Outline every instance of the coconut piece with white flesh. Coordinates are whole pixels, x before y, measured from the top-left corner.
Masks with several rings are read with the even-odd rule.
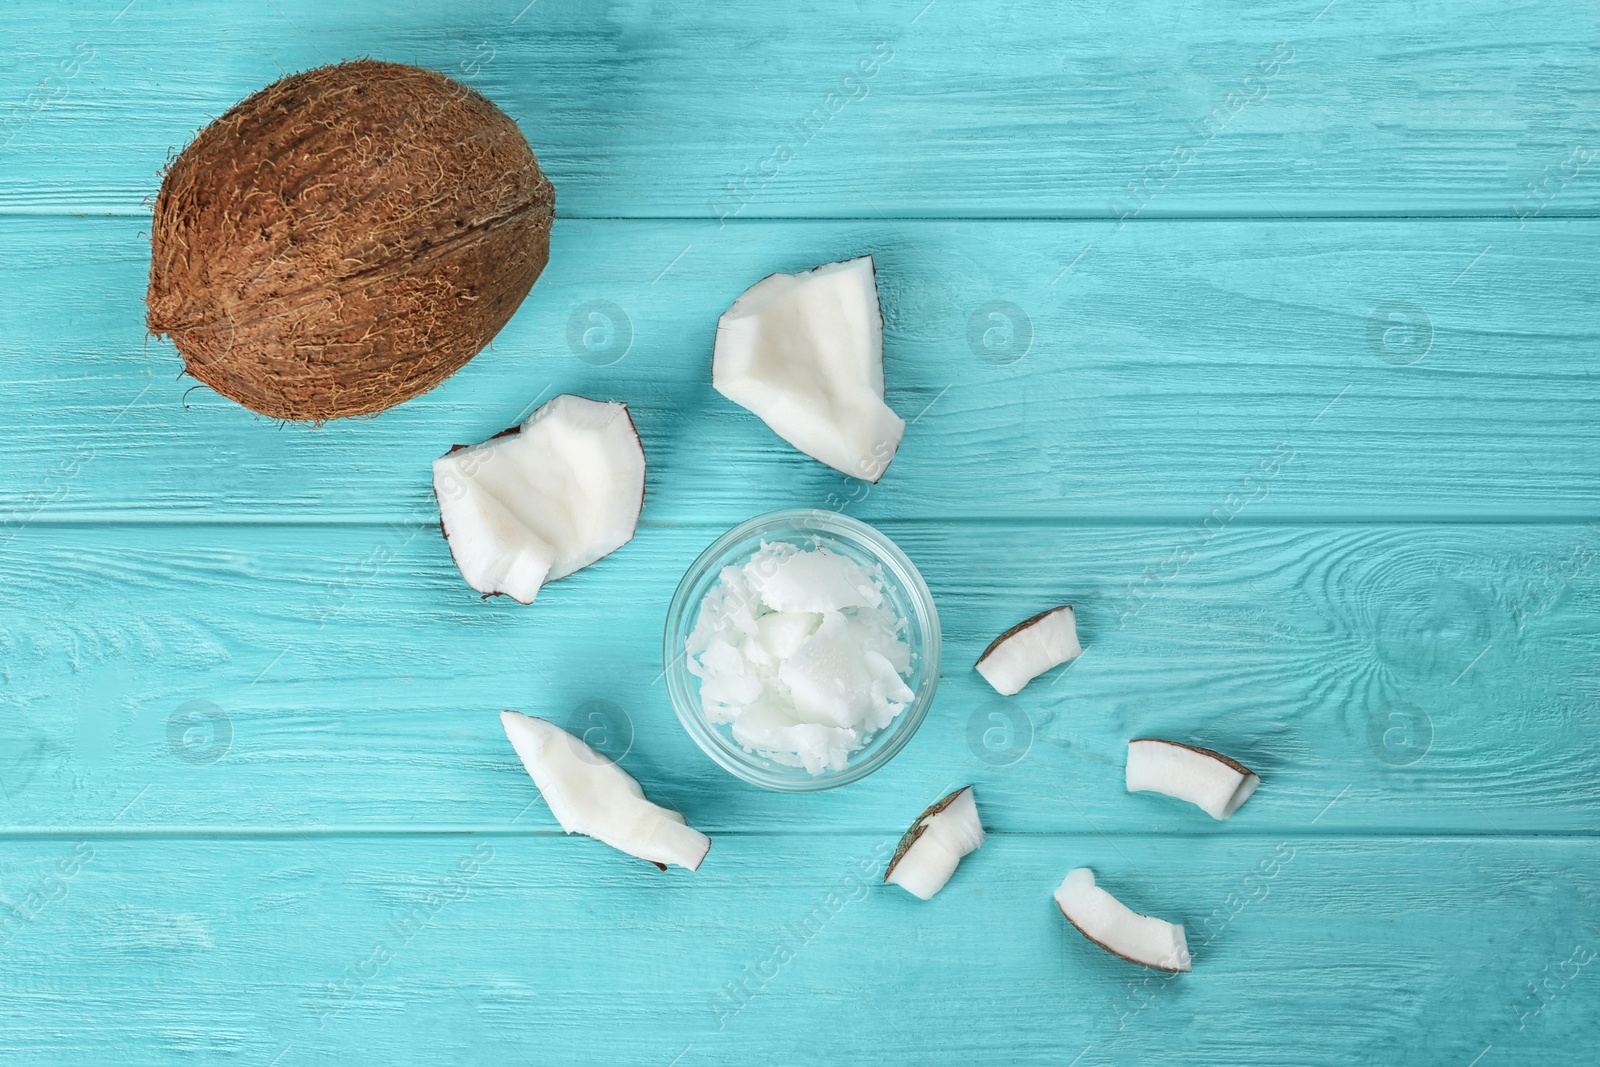
[[[797,449],[847,475],[878,482],[896,451],[906,424],[886,405],[882,353],[882,318],[871,255],[794,274],[772,274],[748,288],[718,320],[711,381],[716,390],[761,418],[772,430]]]
[[[1072,925],[1089,940],[1121,958],[1155,969],[1172,972],[1187,972],[1192,969],[1183,926],[1135,912],[1096,884],[1093,872],[1088,868],[1078,868],[1069,873],[1053,895],[1059,909]]]
[[[502,725],[514,748],[564,832],[588,835],[612,847],[662,867],[673,864],[695,871],[709,850],[710,838],[686,825],[683,815],[650,802],[634,778],[575,736],[545,720],[508,710],[501,713]]]
[[[434,489],[440,507],[441,525],[456,564],[470,586],[486,596],[504,594],[526,605],[533,602],[541,586],[589,565],[627,543],[634,535],[643,500],[646,458],[626,406],[562,394],[541,407],[523,424],[475,446],[458,446],[433,463]]]
[[[884,882],[901,886],[919,899],[928,900],[943,888],[955,871],[961,859],[984,844],[985,835],[978,816],[973,788],[969,786],[950,794],[923,811],[903,837],[885,873]]]
[[[1017,624],[997,637],[980,656],[975,668],[1000,695],[1014,695],[1040,674],[1078,657],[1083,652],[1077,636],[1074,612],[1072,606],[1061,606],[1048,610]]]
[[[1129,741],[1125,777],[1127,791],[1153,791],[1193,803],[1217,820],[1229,819],[1254,792],[1260,783],[1259,777],[1249,769],[1231,758],[1209,749],[1153,738],[1140,738]]]

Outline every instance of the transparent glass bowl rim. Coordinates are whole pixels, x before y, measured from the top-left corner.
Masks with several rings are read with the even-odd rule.
[[[907,745],[927,715],[939,682],[941,643],[939,621],[932,595],[914,564],[892,540],[868,524],[845,515],[819,509],[796,508],[759,515],[734,526],[705,549],[688,568],[673,595],[667,615],[663,638],[664,675],[672,705],[687,733],[711,759],[738,778],[764,788],[784,792],[811,792],[837,787],[860,780],[886,764]],[[887,583],[900,589],[910,603],[921,638],[913,678],[914,698],[904,711],[843,769],[810,776],[801,768],[782,767],[746,751],[705,719],[692,673],[687,670],[684,641],[692,630],[703,596],[714,585],[720,568],[731,563],[729,552],[755,538],[779,540],[815,535],[849,543],[867,553],[882,569]]]

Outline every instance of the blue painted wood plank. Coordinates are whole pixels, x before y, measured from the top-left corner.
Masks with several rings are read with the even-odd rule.
[[[10,1063],[818,1063],[1589,1063],[1596,1031],[1596,614],[1595,243],[1599,13],[1575,3],[1171,5],[920,0],[872,9],[826,0],[763,11],[638,2],[179,5],[103,0],[0,10],[0,643],[0,1059]],[[161,163],[206,119],[280,73],[355,54],[426,63],[477,84],[521,121],[560,191],[552,268],[498,344],[440,391],[377,419],[314,431],[275,427],[177,379],[174,353],[142,336],[146,209]],[[870,781],[820,797],[779,797],[736,784],[696,754],[654,683],[666,597],[698,549],[734,520],[788,503],[822,503],[881,523],[922,566],[941,604],[949,658],[938,704],[912,747]],[[561,389],[629,400],[653,461],[645,524],[634,544],[523,609],[473,598],[432,530],[426,463],[448,444],[487,436]],[[705,385],[714,317],[756,276],[866,251],[880,256],[892,403],[914,423],[888,480],[867,492],[798,456]],[[703,871],[663,874],[557,829],[494,723],[499,706],[520,706],[630,743],[623,764],[717,839]],[[1067,868],[1087,862],[1133,906],[1189,924],[1198,971],[1169,982],[1103,956],[1066,929],[1047,896]],[[1263,771],[1263,789],[1230,824],[1121,787],[1121,743],[1137,732],[1179,736],[1230,751]],[[906,820],[946,786],[975,781],[992,838],[930,905],[869,884]],[[1020,616],[1061,598],[1077,602],[1088,653],[1067,672],[1002,702],[966,667],[990,637]],[[627,348],[580,345],[596,313],[627,324]]]
[[[822,223],[558,222],[551,265],[497,343],[437,391],[376,418],[309,428],[268,423],[183,378],[175,350],[144,337],[142,300],[148,251],[139,220],[0,220],[0,377],[9,402],[0,426],[0,508],[41,519],[424,520],[433,513],[428,463],[454,443],[485,439],[562,390],[631,403],[652,465],[646,519],[731,523],[784,504],[847,506],[862,517],[1022,516],[1065,519],[1201,521],[1265,464],[1279,471],[1242,511],[1249,520],[1471,519],[1591,520],[1600,515],[1600,381],[1589,371],[1600,326],[1600,284],[1590,266],[1600,223],[1585,220],[1276,222],[1057,223],[877,222]],[[801,455],[708,386],[715,318],[757,277],[869,251],[876,253],[886,316],[888,399],[911,424],[897,459],[878,487],[851,481]]]
[[[506,827],[533,795],[496,721],[504,706],[536,713],[597,736],[652,793],[710,832],[898,830],[948,788],[975,782],[989,823],[998,830],[1220,834],[1306,828],[1382,832],[1593,831],[1600,802],[1600,741],[1593,637],[1600,619],[1600,532],[1588,527],[1112,526],[1041,527],[897,522],[882,524],[924,572],[941,612],[946,652],[941,690],[915,741],[892,764],[864,783],[816,796],[772,795],[737,781],[704,758],[680,728],[661,684],[661,626],[677,579],[720,528],[652,526],[598,565],[546,589],[532,607],[481,601],[459,578],[435,527],[44,527],[26,532],[0,564],[0,831],[105,826],[131,795],[148,790],[118,825],[134,827]],[[1224,750],[1260,771],[1266,782],[1240,815],[1224,825],[1170,799],[1124,793],[1125,741],[1164,735]],[[1059,601],[1075,603],[1087,653],[1070,668],[1004,700],[970,669],[991,638],[1019,619]],[[553,829],[551,816],[537,804],[523,823]]]
[[[1594,176],[1600,71],[1594,55],[1600,11],[1585,2],[1390,5],[1375,1],[1167,4],[1160,1],[990,4],[977,0],[902,0],[881,6],[822,0],[757,9],[701,3],[462,0],[354,5],[294,0],[245,7],[216,0],[182,5],[101,0],[71,5],[8,4],[0,14],[0,35],[15,44],[0,74],[0,210],[136,211],[155,191],[157,172],[208,118],[285,72],[363,55],[429,65],[478,86],[520,122],[558,187],[558,207],[565,216],[1116,216],[1592,213],[1600,202]]]
[[[1363,839],[1250,836],[1216,839],[993,835],[931,903],[873,883],[892,838],[873,834],[734,837],[716,844],[701,871],[661,873],[587,840],[514,837],[69,838],[8,843],[0,867],[7,896],[47,896],[4,926],[2,1058],[17,1064],[208,1062],[302,1064],[572,1063],[577,1064],[921,1063],[1120,1064],[1429,1064],[1508,1063],[1588,1064],[1599,993],[1597,844],[1590,838]],[[1049,897],[1067,868],[1085,864],[1132,905],[1186,924],[1196,969],[1170,980],[1108,956],[1067,928]]]

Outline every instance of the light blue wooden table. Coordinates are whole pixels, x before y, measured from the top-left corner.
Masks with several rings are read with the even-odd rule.
[[[0,27],[0,1061],[9,1064],[1135,1064],[1594,1064],[1600,1031],[1600,275],[1600,9],[1588,2],[1024,2],[584,3],[580,1],[8,3]],[[270,424],[182,378],[177,354],[142,331],[149,209],[161,167],[201,124],[282,73],[360,55],[425,64],[476,85],[520,122],[559,192],[550,268],[496,344],[437,391],[374,419],[312,428]],[[675,581],[710,539],[749,515],[796,504],[839,508],[889,532],[922,568],[945,620],[946,675],[928,722],[897,761],[864,783],[812,797],[778,796],[735,782],[692,747],[659,685],[661,624]],[[522,607],[473,596],[437,534],[427,463],[452,443],[481,439],[562,390],[631,404],[652,466],[642,526],[632,545]],[[707,385],[714,319],[755,278],[871,251],[880,267],[890,402],[911,425],[882,484],[852,483],[793,451]],[[699,873],[656,870],[558,829],[500,733],[503,706],[577,725],[716,841]],[[1064,926],[1049,893],[1078,864],[1132,904],[1188,926],[1195,972],[1169,980],[1101,954]],[[1261,791],[1231,823],[1121,786],[1124,740],[1140,734],[1182,737],[1232,753],[1263,773]],[[876,886],[885,850],[924,803],[974,782],[991,838],[932,903]],[[1087,652],[1069,671],[1002,702],[968,667],[995,632],[1061,599],[1076,603]]]

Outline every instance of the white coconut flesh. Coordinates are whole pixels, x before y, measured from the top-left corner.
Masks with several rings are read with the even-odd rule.
[[[1040,674],[1078,657],[1082,651],[1077,635],[1074,612],[1070,606],[1060,606],[1023,621],[1001,635],[987,648],[976,664],[976,670],[1002,695],[1014,695]]]
[[[898,885],[920,899],[927,900],[943,888],[955,871],[961,859],[982,845],[986,838],[978,816],[973,788],[969,786],[950,794],[923,812],[904,836],[885,874],[885,883]]]
[[[1189,972],[1191,965],[1184,928],[1180,925],[1135,912],[1096,885],[1093,872],[1087,868],[1078,868],[1069,873],[1055,892],[1054,898],[1063,914],[1085,937],[1117,956],[1155,969],[1174,972]]]
[[[1129,742],[1125,776],[1127,790],[1156,792],[1193,803],[1217,820],[1229,819],[1260,785],[1259,777],[1237,761],[1211,750],[1153,738],[1140,738]]]
[[[746,290],[718,321],[711,380],[716,390],[761,418],[774,432],[802,452],[850,476],[877,482],[896,452],[906,424],[885,404],[882,356],[882,318],[871,256],[826,265],[798,274],[772,274]]]
[[[696,870],[710,848],[710,838],[686,825],[683,815],[650,802],[635,779],[578,738],[543,719],[505,710],[500,717],[508,739],[565,833],[587,835],[621,851],[664,867],[669,864]]]
[[[526,605],[534,600],[542,584],[573,573],[621,547],[633,537],[642,505],[646,458],[626,406],[562,394],[540,408],[519,429],[474,446],[458,448],[433,463],[434,487],[452,556],[470,587],[486,595],[505,594]]]

